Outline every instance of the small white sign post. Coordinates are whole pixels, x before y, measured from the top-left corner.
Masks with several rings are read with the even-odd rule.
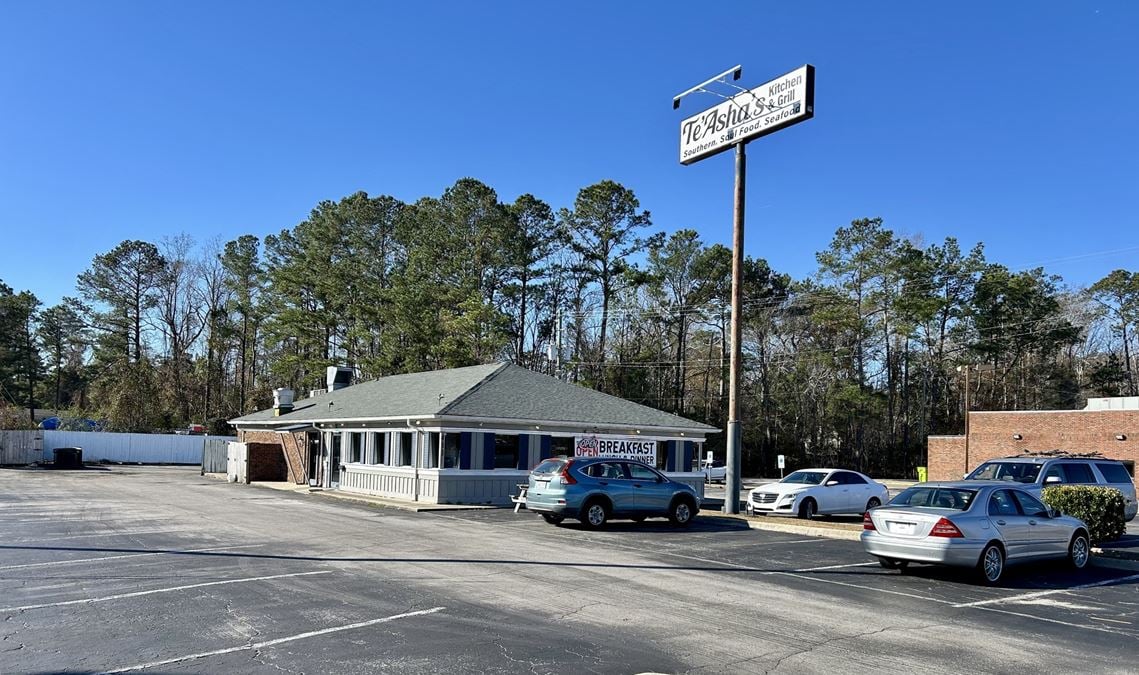
[[[781,480],[784,476],[785,460],[785,455],[779,454],[781,455],[777,455],[777,466],[780,471],[780,476]]]

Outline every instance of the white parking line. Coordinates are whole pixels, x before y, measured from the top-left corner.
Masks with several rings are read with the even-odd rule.
[[[988,606],[974,608],[980,611],[984,611],[1020,617],[1063,626],[1073,628],[1133,637],[1133,633],[1113,629],[1108,627],[1070,622],[1037,615],[1017,612],[997,608]]]
[[[953,605],[956,608],[978,607],[997,604],[1023,602],[1037,598],[1074,591],[1125,583],[1130,581],[1139,580],[1139,573],[1128,577],[1108,579],[1097,582],[1059,589],[1027,593],[1018,595]]]
[[[119,599],[130,598],[197,588],[294,577],[315,575],[330,574],[334,570],[321,570],[308,572],[273,575],[200,583],[167,588],[142,591],[69,601],[0,608],[1,613],[83,604],[89,604]]]
[[[266,546],[266,544],[250,544],[246,545],[225,546],[183,550],[169,550],[141,553],[135,553],[79,559],[73,559],[0,566],[0,570],[22,569],[26,568],[75,564],[130,558],[163,555],[176,555],[241,549]]]
[[[863,562],[865,563],[842,564],[817,567],[794,570],[790,570],[790,572],[803,573],[808,572],[838,569],[857,567],[861,567],[878,565],[880,563],[874,562]]]
[[[322,635],[356,629],[416,616],[433,614],[446,609],[442,606],[424,610],[414,611],[376,619],[303,633],[287,637],[206,652],[130,666],[113,670],[105,671],[107,675],[146,669],[213,656],[242,651],[257,650],[280,644]]]
[[[10,540],[5,541],[5,545],[24,544],[35,544],[43,542],[48,542],[84,538],[121,536],[123,537],[140,535],[161,534],[167,534],[185,531],[184,529],[164,529],[162,530],[122,531],[112,531],[72,535],[50,536],[38,538],[29,538]]]

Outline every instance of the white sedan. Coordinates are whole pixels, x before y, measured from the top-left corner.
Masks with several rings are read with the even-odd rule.
[[[858,472],[836,469],[816,468],[795,471],[778,482],[761,485],[750,491],[746,506],[747,513],[759,515],[773,513],[794,514],[801,518],[809,519],[819,515],[844,514],[862,514],[871,509],[886,503],[889,499],[887,487]]]

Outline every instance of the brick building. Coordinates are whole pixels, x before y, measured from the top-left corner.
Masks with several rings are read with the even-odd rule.
[[[329,387],[293,404],[291,391],[279,390],[276,407],[231,420],[247,457],[248,481],[288,481],[331,489],[435,503],[505,504],[538,461],[556,455],[595,454],[638,458],[703,492],[704,474],[693,469],[707,435],[719,429],[509,364],[487,365],[385,377],[347,387],[350,370],[329,368]]]
[[[965,436],[931,436],[927,438],[929,480],[957,480],[987,460],[1030,452],[1061,450],[1076,452],[1100,452],[1104,457],[1124,461],[1134,477],[1134,464],[1139,461],[1139,397],[1091,398],[1083,410],[1039,411],[974,411],[969,414],[969,434],[967,443]]]

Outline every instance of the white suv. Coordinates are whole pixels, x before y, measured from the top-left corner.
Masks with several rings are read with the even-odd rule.
[[[1038,495],[1045,486],[1064,484],[1098,485],[1118,490],[1124,496],[1124,514],[1127,521],[1134,519],[1139,511],[1139,504],[1136,500],[1136,487],[1130,474],[1122,462],[1095,456],[1081,456],[1058,452],[1044,454],[1016,456],[987,461],[966,476],[966,480],[1001,480],[1012,481],[1022,484],[1025,489]]]

